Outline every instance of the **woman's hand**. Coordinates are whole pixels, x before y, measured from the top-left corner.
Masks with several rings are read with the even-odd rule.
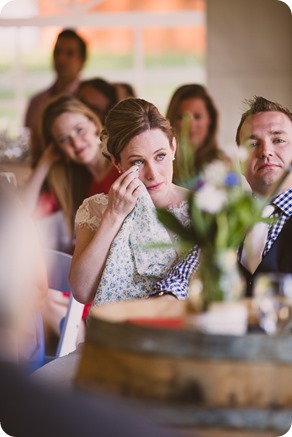
[[[142,183],[138,177],[137,166],[130,168],[125,172],[113,183],[108,195],[108,204],[102,215],[102,218],[97,229],[93,231],[85,226],[77,226],[76,233],[76,245],[71,265],[70,278],[70,283],[74,298],[83,303],[88,303],[93,300],[104,269],[110,248],[113,241],[120,229],[126,216],[132,211],[142,191]]]
[[[32,213],[35,211],[42,186],[47,177],[52,166],[56,162],[62,157],[60,153],[54,144],[50,144],[44,151],[36,167],[33,171],[29,179],[25,185],[21,190],[24,203],[25,203],[29,211]]]
[[[53,142],[44,150],[44,151],[40,159],[42,162],[42,164],[44,164],[48,166],[49,169],[55,162],[56,162],[60,160],[62,156],[60,152]]]
[[[119,216],[123,219],[132,211],[141,193],[141,185],[142,183],[138,177],[138,166],[133,166],[122,174],[112,185],[110,190],[108,194],[108,203],[107,212],[114,215]]]

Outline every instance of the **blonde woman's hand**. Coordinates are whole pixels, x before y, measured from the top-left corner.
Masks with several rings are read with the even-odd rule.
[[[141,189],[142,183],[138,177],[138,171],[136,166],[133,166],[122,174],[112,185],[110,190],[108,194],[108,206],[107,208],[108,212],[124,219],[133,209],[141,193]]]
[[[41,161],[45,164],[50,168],[54,163],[60,160],[62,156],[59,150],[55,145],[56,144],[51,143],[44,151],[41,157]]]

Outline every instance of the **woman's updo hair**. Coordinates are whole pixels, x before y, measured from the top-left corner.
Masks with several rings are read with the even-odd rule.
[[[105,155],[109,154],[113,156],[117,163],[120,162],[120,153],[134,137],[150,129],[160,129],[167,137],[171,147],[174,136],[169,122],[159,111],[156,106],[149,102],[139,98],[128,98],[119,102],[111,109],[106,118],[105,122],[105,126],[101,134],[101,139]]]

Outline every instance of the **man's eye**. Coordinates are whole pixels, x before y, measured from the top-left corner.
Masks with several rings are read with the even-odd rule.
[[[162,153],[157,155],[157,160],[160,161],[161,161],[165,158],[166,154]]]
[[[278,144],[285,143],[285,140],[281,138],[276,138],[273,140],[273,144],[274,143]]]
[[[249,148],[254,148],[258,146],[259,144],[259,142],[254,140],[252,141],[246,141],[245,145]]]

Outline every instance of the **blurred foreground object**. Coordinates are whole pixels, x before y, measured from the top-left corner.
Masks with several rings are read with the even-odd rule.
[[[186,326],[183,320],[187,303],[180,301],[157,299],[149,299],[129,302],[110,304],[92,310],[92,316],[89,322],[84,348],[76,380],[78,386],[88,390],[102,390],[119,395],[126,404],[138,406],[144,411],[154,413],[161,423],[190,432],[202,427],[209,431],[226,430],[222,435],[242,436],[244,432],[251,432],[251,437],[262,431],[275,433],[262,435],[268,436],[285,432],[290,426],[292,414],[292,404],[291,389],[289,384],[292,368],[292,351],[290,345],[290,336],[268,336],[260,334],[251,334],[240,336],[203,334]]]

